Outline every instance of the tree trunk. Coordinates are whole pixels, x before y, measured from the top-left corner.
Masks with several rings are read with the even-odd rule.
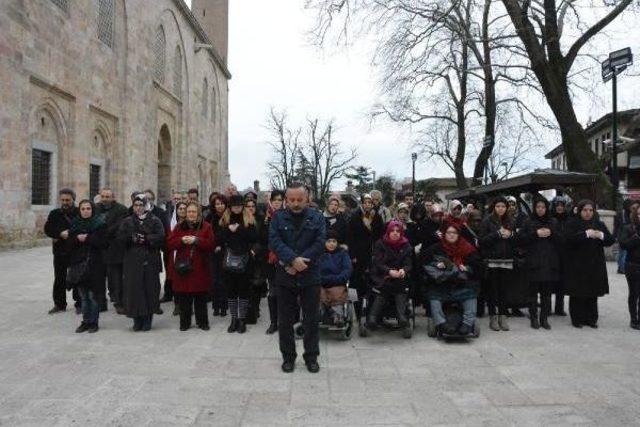
[[[613,208],[612,195],[613,188],[608,178],[599,164],[596,156],[590,148],[584,128],[579,122],[569,93],[566,77],[558,75],[558,71],[553,69],[549,63],[533,69],[540,82],[548,103],[558,123],[560,129],[564,151],[567,158],[567,163],[569,171],[592,173],[597,175],[596,190],[596,201],[600,206],[604,205]],[[589,192],[580,192],[579,197],[587,197]]]

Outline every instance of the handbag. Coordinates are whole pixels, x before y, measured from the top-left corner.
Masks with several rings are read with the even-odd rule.
[[[67,269],[66,285],[67,290],[71,290],[80,283],[89,279],[89,270],[90,256],[88,256],[80,262],[75,264],[70,265]]]
[[[174,265],[174,269],[179,275],[183,276],[193,271],[193,266],[192,259],[194,251],[194,245],[191,245],[189,252],[189,257],[182,257],[179,259],[177,259]]]
[[[223,263],[223,270],[228,272],[235,273],[244,273],[247,267],[249,259],[249,253],[240,254],[236,254],[231,249],[227,249],[224,256]]]

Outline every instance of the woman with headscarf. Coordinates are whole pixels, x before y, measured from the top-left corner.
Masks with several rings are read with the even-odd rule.
[[[581,200],[577,206],[577,217],[571,220],[566,231],[567,252],[566,265],[567,293],[570,297],[569,308],[572,324],[576,328],[587,326],[597,329],[598,313],[597,298],[609,293],[608,279],[604,248],[612,245],[616,241],[603,222],[596,218],[595,203],[589,200]]]
[[[514,241],[515,225],[507,206],[507,200],[500,196],[493,200],[490,207],[490,213],[482,222],[479,235],[479,244],[483,257],[486,261],[487,267],[487,275],[486,286],[487,302],[490,318],[490,328],[495,331],[509,331],[507,320],[507,292],[515,277],[514,270]]]
[[[622,229],[619,244],[626,252],[625,264],[624,269],[629,291],[628,296],[628,307],[630,318],[630,327],[636,330],[640,330],[640,321],[639,317],[640,303],[640,213],[637,209],[631,212],[630,223]]]
[[[339,245],[346,245],[348,226],[344,214],[340,212],[340,199],[336,196],[330,196],[327,201],[326,207],[323,213],[325,220],[326,230],[327,232],[331,231],[335,232]]]
[[[276,254],[272,251],[267,251],[263,269],[264,274],[267,284],[268,290],[267,299],[269,311],[270,324],[265,333],[269,335],[274,334],[278,329],[277,295],[274,281],[275,275],[275,267],[278,262]],[[273,218],[284,206],[285,193],[280,190],[273,190],[270,195],[269,201],[267,207],[263,227],[261,227],[260,240],[262,247],[269,248],[269,237],[268,239],[270,225]]]
[[[567,314],[564,308],[564,303],[566,283],[566,276],[565,272],[566,268],[566,242],[564,238],[567,225],[571,219],[569,202],[564,196],[557,196],[553,199],[551,207],[552,215],[557,220],[557,232],[562,238],[559,244],[559,250],[561,273],[560,280],[556,283],[556,287],[553,291],[555,296],[554,309],[554,314],[558,316],[566,316]]]
[[[547,330],[552,328],[547,321],[551,311],[551,294],[557,287],[557,282],[561,279],[560,246],[562,238],[558,231],[557,220],[550,215],[549,208],[549,203],[544,197],[536,197],[533,203],[533,211],[528,219],[524,222],[523,227],[518,233],[517,238],[526,250],[525,261],[525,267],[529,281],[529,292],[530,302],[529,311],[531,327],[535,329],[542,327]],[[540,314],[538,319],[538,294],[540,298]]]
[[[83,319],[76,332],[81,333],[87,331],[91,333],[97,332],[99,328],[100,296],[103,289],[104,277],[106,273],[106,267],[103,261],[102,250],[109,246],[106,237],[106,225],[102,216],[98,215],[95,209],[95,205],[89,200],[83,200],[78,205],[79,215],[73,219],[69,230],[70,264],[69,270],[82,274],[76,274],[73,286],[77,288],[81,299]],[[68,280],[75,275],[67,275]]]
[[[160,306],[159,300],[160,286],[159,274],[162,269],[160,250],[165,243],[165,233],[162,221],[150,213],[150,207],[144,193],[137,193],[133,201],[133,214],[123,220],[118,232],[118,239],[125,249],[123,264],[123,306],[125,314],[134,320],[133,331],[150,331],[152,324],[153,314],[159,310]]]
[[[205,219],[211,226],[216,238],[216,244],[212,256],[213,271],[211,288],[212,298],[213,316],[218,316],[225,317],[227,314],[228,303],[227,296],[227,286],[224,281],[222,271],[223,253],[221,244],[219,238],[222,232],[220,222],[227,208],[227,200],[225,196],[218,194],[211,200],[212,209],[210,209]]]
[[[432,264],[440,271],[449,270],[449,278],[440,282],[427,279],[429,283],[427,294],[431,310],[431,316],[437,327],[444,328],[443,332],[450,334],[468,335],[472,332],[476,318],[477,300],[479,289],[479,279],[482,275],[482,261],[475,247],[468,242],[461,235],[461,229],[456,225],[445,225],[443,228],[444,232],[439,242],[433,245],[422,252],[421,265],[426,266]],[[458,302],[462,308],[462,322],[458,325],[451,325],[447,323],[443,308],[444,302]]]
[[[166,282],[171,290],[170,289],[171,300],[174,300],[174,308],[173,315],[175,316],[179,315],[179,306],[175,300],[173,293],[172,281],[175,272],[173,268],[175,260],[175,253],[167,253],[166,270]],[[187,203],[181,201],[177,201],[174,207],[170,222],[170,232],[174,230],[178,226],[186,219],[186,213]],[[165,297],[167,294],[167,288],[165,288]],[[161,298],[161,303],[164,301]]]
[[[219,239],[223,254],[223,279],[226,284],[228,292],[228,306],[231,317],[231,322],[227,331],[231,333],[235,332],[242,333],[246,332],[246,325],[245,321],[249,303],[252,268],[252,249],[258,238],[257,230],[255,224],[255,219],[244,207],[243,196],[235,195],[229,198],[229,206],[220,221],[221,228]]]
[[[444,222],[445,226],[456,225],[461,231],[466,223],[466,219],[463,213],[463,204],[458,200],[453,199],[450,203],[449,208],[449,212],[444,218]]]
[[[349,222],[347,242],[348,248],[353,266],[353,273],[351,278],[350,287],[356,289],[360,301],[366,295],[368,284],[368,277],[371,260],[373,246],[382,236],[384,232],[384,224],[382,218],[373,208],[373,203],[372,198],[367,194],[362,195],[362,205],[352,215]],[[354,305],[359,315],[360,306],[359,301]]]
[[[214,247],[214,235],[210,224],[203,220],[200,206],[196,201],[192,201],[187,204],[186,219],[172,231],[168,239],[168,248],[170,252],[170,256],[174,257],[173,276],[173,288],[180,311],[180,331],[187,331],[191,326],[192,311],[195,313],[196,325],[203,330],[209,330],[209,323],[207,311],[207,297],[212,279],[210,255]]]
[[[387,225],[384,236],[375,243],[371,262],[372,302],[367,317],[366,327],[374,330],[381,321],[382,311],[387,301],[392,300],[395,304],[397,321],[400,328],[407,328],[409,324],[405,311],[408,299],[409,275],[411,271],[413,250],[405,234],[404,226],[398,220],[392,220]]]

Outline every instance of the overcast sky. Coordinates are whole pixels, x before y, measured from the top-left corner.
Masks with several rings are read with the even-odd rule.
[[[378,175],[389,172],[400,178],[411,175],[410,146],[412,137],[409,131],[384,123],[376,123],[371,127],[367,115],[378,94],[376,69],[369,65],[370,55],[362,48],[352,48],[342,53],[324,54],[308,44],[306,33],[310,27],[311,14],[303,9],[303,0],[230,0],[230,27],[229,68],[233,76],[230,82],[229,143],[231,180],[242,189],[252,184],[254,179],[260,179],[264,188],[268,182],[264,165],[271,155],[265,142],[270,138],[264,127],[269,108],[287,109],[293,122],[301,122],[307,117],[335,118],[339,127],[338,139],[344,142],[345,146],[357,145],[360,156],[358,163],[367,165],[376,170]],[[582,97],[576,102],[580,121],[585,123],[590,117],[594,119],[609,111],[611,107],[610,84],[596,86],[596,91]],[[611,49],[631,46],[636,55],[640,55],[640,32],[631,18],[617,23],[613,30],[620,36],[599,45],[605,54]],[[640,77],[628,76],[619,79],[619,109],[640,107]],[[417,166],[418,179],[433,176],[453,176],[450,171],[433,161]],[[535,162],[540,166],[548,166],[549,162],[541,158]],[[549,149],[560,141],[548,141]],[[640,66],[635,65],[632,70],[637,74]]]

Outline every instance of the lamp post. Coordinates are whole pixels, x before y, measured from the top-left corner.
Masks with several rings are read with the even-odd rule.
[[[602,64],[602,78],[605,83],[612,79],[612,144],[611,149],[612,153],[611,172],[611,177],[613,189],[613,206],[617,211],[617,196],[619,184],[617,144],[618,137],[617,118],[617,75],[623,72],[629,65],[633,64],[633,56],[630,48],[628,47],[610,53],[608,58]]]
[[[416,154],[415,152],[411,154],[412,164],[412,192],[415,198],[416,187],[415,170],[415,166],[417,159],[417,152]]]

